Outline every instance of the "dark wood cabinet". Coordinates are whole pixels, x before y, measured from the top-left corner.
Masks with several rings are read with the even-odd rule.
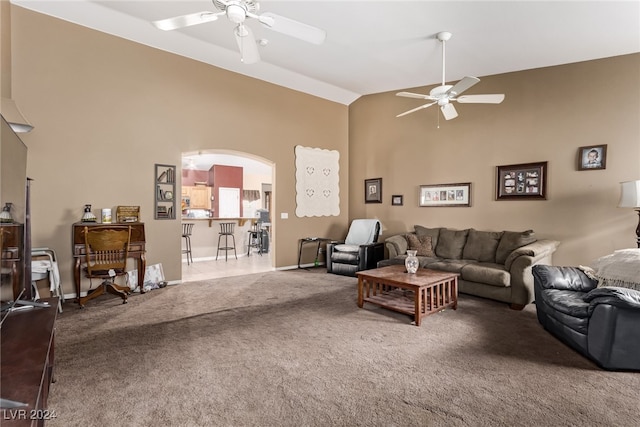
[[[0,425],[5,426],[43,426],[46,420],[56,417],[55,411],[47,410],[49,386],[53,379],[54,369],[54,346],[55,326],[58,310],[58,298],[54,297],[41,300],[48,303],[49,307],[35,307],[19,309],[9,313],[3,321],[0,333],[0,398],[25,404],[25,406],[0,409]]]
[[[24,248],[24,228],[23,224],[13,223],[0,224],[1,268],[2,266],[1,284],[11,284],[14,299],[16,299],[22,290],[23,274],[25,269]]]

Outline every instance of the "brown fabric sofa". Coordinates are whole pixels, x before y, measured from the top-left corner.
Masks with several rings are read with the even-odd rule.
[[[456,230],[445,228],[432,228],[416,225],[414,232],[395,235],[385,239],[385,245],[388,251],[389,258],[377,263],[378,267],[404,263],[407,249],[418,249],[418,257],[421,267],[459,273],[459,292],[465,293],[509,303],[512,309],[521,309],[534,300],[534,281],[531,269],[536,264],[552,265],[552,256],[560,242],[553,240],[538,240],[531,229],[523,232],[505,231],[480,231],[473,229]]]

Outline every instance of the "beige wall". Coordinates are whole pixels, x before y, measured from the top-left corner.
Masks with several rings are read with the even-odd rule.
[[[153,164],[158,163],[181,165],[181,153],[212,149],[245,152],[274,163],[275,246],[274,257],[276,266],[296,265],[298,239],[309,234],[327,235],[335,227],[344,227],[348,220],[348,121],[347,107],[226,71],[20,8],[12,5],[13,93],[24,113],[35,126],[35,130],[23,137],[28,149],[28,175],[35,179],[32,186],[33,214],[33,244],[55,248],[58,253],[65,292],[71,292],[71,224],[81,218],[83,205],[90,202],[95,209],[120,205],[139,205],[146,227],[148,264],[162,262],[167,280],[179,280],[181,276],[181,221],[153,220]],[[339,217],[295,218],[295,165],[294,147],[298,144],[337,150],[341,153],[340,191],[344,196]],[[289,219],[280,221],[280,212],[289,212]]]
[[[640,85],[640,55],[629,56],[482,78],[474,93],[507,93],[502,105],[457,105],[460,117],[437,127],[435,108],[397,119],[395,115],[416,106],[419,101],[395,97],[393,92],[366,96],[348,107],[252,79],[12,6],[13,96],[36,129],[23,137],[28,147],[28,173],[33,179],[33,244],[54,247],[59,254],[66,293],[71,290],[70,225],[81,217],[83,204],[90,203],[96,208],[140,204],[147,229],[149,263],[162,262],[168,280],[180,279],[180,221],[153,221],[153,163],[180,164],[180,153],[211,149],[250,153],[274,164],[274,200],[275,264],[279,267],[296,265],[298,238],[310,235],[343,238],[350,218],[379,217],[386,236],[411,229],[414,224],[485,229],[534,229],[540,237],[561,240],[555,264],[583,264],[615,249],[634,246],[635,212],[616,208],[620,181],[640,179],[640,101],[636,90]],[[340,213],[339,217],[295,218],[294,146],[298,144],[340,151]],[[494,201],[494,166],[549,160],[548,201]],[[418,185],[468,181],[473,182],[472,208],[418,208]],[[577,147],[605,143],[609,146],[607,170],[579,172],[575,166]],[[384,204],[363,204],[363,179],[382,177]],[[404,207],[390,206],[391,194],[404,194]],[[287,220],[279,219],[282,212],[290,214]]]
[[[384,236],[413,229],[414,224],[486,230],[516,230],[533,229],[540,238],[550,238],[562,241],[553,262],[562,265],[588,264],[593,259],[618,249],[635,246],[634,231],[639,217],[634,211],[617,208],[620,181],[640,179],[640,54],[486,77],[470,93],[506,93],[505,101],[499,105],[455,104],[460,116],[452,121],[441,120],[437,129],[437,109],[433,107],[401,118],[394,118],[400,113],[420,105],[420,100],[396,97],[394,92],[363,97],[350,106],[350,217],[380,217],[384,227]],[[548,199],[544,201],[495,201],[495,166],[548,161]],[[418,207],[419,185],[472,182],[472,207]],[[608,144],[606,170],[576,171],[578,146]],[[363,179],[383,177],[383,204],[364,204]],[[391,206],[391,194],[404,194],[404,206]],[[422,87],[410,91],[428,94],[430,87]]]

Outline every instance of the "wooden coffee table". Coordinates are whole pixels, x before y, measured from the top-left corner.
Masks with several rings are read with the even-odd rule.
[[[437,312],[449,307],[457,310],[458,290],[458,278],[459,274],[422,268],[415,274],[408,274],[404,265],[393,265],[376,269],[360,271],[356,273],[358,280],[358,307],[363,308],[364,302],[368,302],[389,309],[414,316],[416,326],[420,326],[423,317]]]

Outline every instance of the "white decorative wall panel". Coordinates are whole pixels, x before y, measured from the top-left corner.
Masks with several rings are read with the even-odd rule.
[[[295,146],[296,164],[296,216],[300,217],[321,216],[336,216],[340,214],[339,203],[339,151],[299,146]]]

